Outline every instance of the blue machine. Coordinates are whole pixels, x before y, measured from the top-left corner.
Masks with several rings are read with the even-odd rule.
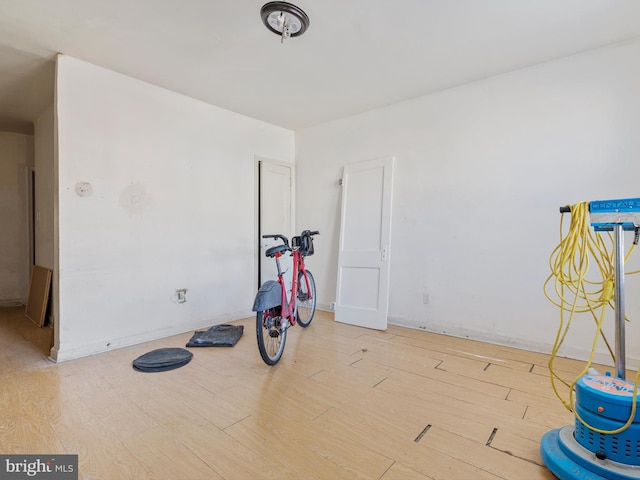
[[[625,380],[624,297],[624,264],[623,231],[636,231],[636,238],[640,224],[640,198],[593,201],[589,203],[590,223],[595,231],[615,231],[615,296],[616,332],[615,359],[616,376],[587,374],[581,377],[575,385],[575,424],[548,432],[542,437],[540,452],[543,460],[548,469],[561,480],[579,479],[584,480],[619,480],[640,479],[640,408],[635,409],[634,384]],[[566,207],[561,207],[561,212],[571,211]],[[608,432],[620,431],[616,433],[601,433],[597,430]]]
[[[616,225],[622,225],[624,231],[634,230],[640,223],[640,198],[632,198],[634,199],[604,200],[592,201],[589,205],[589,210],[591,218],[591,226],[593,226],[595,231],[613,231]]]

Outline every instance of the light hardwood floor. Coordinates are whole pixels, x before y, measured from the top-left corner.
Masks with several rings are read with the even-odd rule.
[[[183,347],[192,332],[55,365],[47,360],[51,330],[37,328],[23,316],[23,308],[0,308],[0,454],[79,454],[80,479],[126,480],[131,479],[222,480],[283,479],[378,479],[382,480],[453,479],[553,479],[552,474],[543,467],[538,451],[540,438],[546,431],[572,423],[574,419],[553,396],[546,370],[547,355],[392,326],[384,333],[336,323],[329,313],[319,312],[308,329],[292,328],[282,360],[275,368],[264,365],[256,347],[254,318],[232,322],[245,325],[244,335],[234,348],[193,348],[194,358],[187,366],[164,373],[142,373],[132,370],[132,359],[158,347]],[[568,371],[578,371],[582,363],[563,359],[558,364]]]

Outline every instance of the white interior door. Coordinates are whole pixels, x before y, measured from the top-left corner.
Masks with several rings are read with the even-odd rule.
[[[292,166],[261,160],[259,164],[259,248],[260,265],[259,284],[262,285],[265,281],[277,278],[277,271],[275,261],[265,256],[266,248],[282,242],[271,239],[262,239],[263,234],[283,234],[290,239],[292,230]],[[283,269],[287,267],[288,256],[282,256],[281,263]]]
[[[387,326],[392,197],[394,157],[380,159],[348,165],[344,167],[339,248],[337,291],[335,311],[335,320],[341,322],[385,331]]]

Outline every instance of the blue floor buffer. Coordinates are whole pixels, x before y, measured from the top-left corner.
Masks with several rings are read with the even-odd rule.
[[[625,380],[625,350],[624,273],[624,231],[636,230],[640,223],[640,198],[615,200],[589,202],[590,225],[597,231],[613,231],[615,247],[615,376],[589,373],[581,377],[575,385],[575,424],[547,432],[542,438],[540,451],[543,460],[548,469],[561,480],[577,479],[596,480],[640,479],[640,414],[633,410],[634,384]],[[601,433],[596,430],[612,432],[629,422],[633,412],[633,419],[627,428],[616,434]],[[570,212],[570,207],[560,207],[561,214]]]

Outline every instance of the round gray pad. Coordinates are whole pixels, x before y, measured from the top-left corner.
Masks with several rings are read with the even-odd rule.
[[[190,351],[180,348],[160,348],[144,354],[133,361],[133,368],[140,371],[147,372],[160,372],[175,369],[184,366],[192,359],[193,355]]]

